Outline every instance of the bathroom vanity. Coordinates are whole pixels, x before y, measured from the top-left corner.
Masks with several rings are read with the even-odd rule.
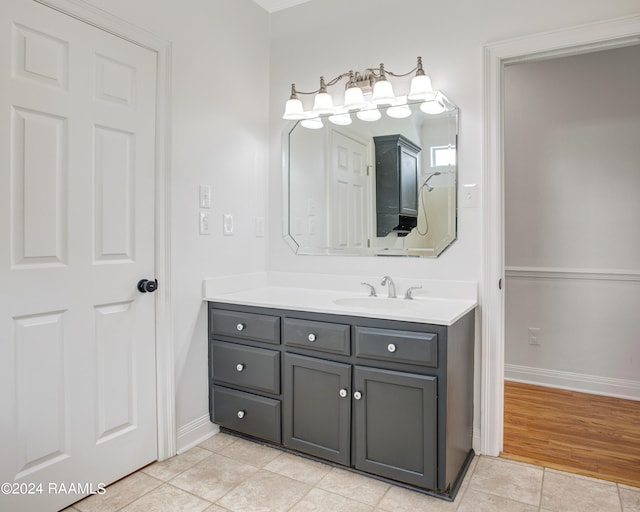
[[[401,299],[369,299],[364,297],[323,312],[271,306],[268,301],[226,301],[218,298],[208,301],[210,419],[224,430],[274,445],[448,499],[454,498],[472,456],[474,307],[466,306],[446,325],[394,319],[397,315],[384,313],[393,304],[399,309],[417,304]],[[371,307],[379,308],[380,314],[357,313]]]

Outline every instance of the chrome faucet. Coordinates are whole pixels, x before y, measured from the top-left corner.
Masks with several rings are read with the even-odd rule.
[[[386,275],[383,279],[381,283],[382,286],[388,285],[388,298],[396,298],[396,293],[395,284],[390,276]]]

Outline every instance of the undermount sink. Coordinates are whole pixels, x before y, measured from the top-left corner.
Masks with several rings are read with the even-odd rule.
[[[419,305],[410,300],[406,300],[399,298],[367,297],[350,297],[346,298],[341,298],[333,300],[333,303],[339,306],[372,310],[400,310],[415,309],[420,307]]]

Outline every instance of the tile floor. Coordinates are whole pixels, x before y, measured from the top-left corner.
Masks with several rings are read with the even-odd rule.
[[[165,461],[153,464],[108,487],[106,494],[89,497],[68,508],[64,512],[263,512],[280,511],[303,512],[417,512],[421,511],[496,512],[640,512],[640,489],[619,484],[569,474],[536,466],[483,456],[475,458],[453,503],[408,490],[338,468],[312,461],[225,434],[220,433],[182,454]]]

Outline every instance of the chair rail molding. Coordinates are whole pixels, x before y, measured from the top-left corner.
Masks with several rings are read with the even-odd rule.
[[[505,277],[504,254],[503,135],[503,68],[505,64],[590,52],[610,48],[639,44],[640,28],[640,16],[634,15],[490,43],[483,47],[483,104],[484,126],[483,188],[484,192],[483,205],[482,341],[481,414],[480,451],[485,454],[497,456],[502,451],[503,441],[504,377],[504,295],[499,283]]]

